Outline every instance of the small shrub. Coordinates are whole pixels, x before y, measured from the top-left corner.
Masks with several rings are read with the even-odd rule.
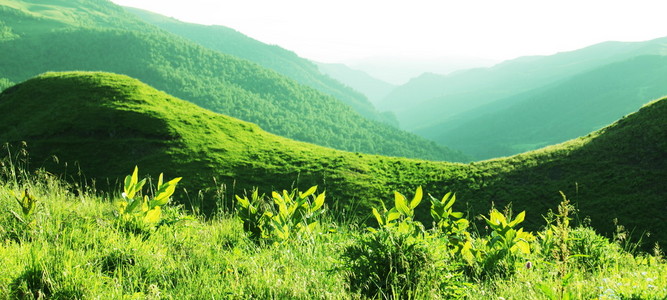
[[[416,288],[429,269],[433,261],[427,246],[422,239],[417,239],[409,235],[389,230],[384,229],[364,234],[357,237],[355,243],[345,248],[341,257],[346,270],[350,289],[354,292],[358,292],[370,298],[376,298],[380,297],[386,299],[407,298],[414,293]]]
[[[10,283],[10,291],[12,298],[17,299],[32,299],[30,298],[39,299],[49,298],[52,296],[54,288],[54,284],[48,273],[44,271],[44,269],[39,267],[35,268],[33,267],[26,270]]]
[[[383,205],[381,214],[375,207],[371,210],[381,228],[403,234],[415,236],[422,234],[425,232],[423,225],[418,221],[414,221],[414,209],[421,203],[423,195],[422,188],[418,187],[412,200],[408,202],[405,196],[398,192],[394,192],[394,202],[395,206],[389,210]],[[372,231],[376,230],[372,228],[368,229]]]
[[[531,252],[530,244],[535,237],[529,232],[524,232],[522,228],[515,229],[525,219],[525,211],[521,212],[512,220],[508,221],[507,217],[495,209],[492,209],[488,217],[482,216],[491,230],[491,235],[487,238],[481,238],[467,245],[462,251],[469,264],[468,274],[475,277],[486,278],[492,276],[496,276],[505,277],[513,274],[519,265],[523,266],[526,262],[526,258]]]
[[[614,257],[614,253],[618,253],[620,249],[617,244],[611,242],[606,238],[597,234],[592,228],[584,227],[578,227],[570,232],[570,237],[568,242],[568,246],[571,257],[571,263],[576,266],[590,272],[610,264]]]
[[[102,273],[107,275],[111,275],[119,269],[134,266],[136,262],[136,259],[134,255],[130,253],[127,253],[119,249],[115,249],[100,259],[100,265]]]
[[[126,177],[124,181],[124,191],[122,194],[122,199],[118,204],[118,214],[123,228],[127,231],[135,233],[148,233],[154,229],[161,222],[162,216],[162,206],[166,205],[175,191],[176,185],[182,179],[179,177],[167,182],[163,182],[163,173],[159,175],[156,194],[152,199],[147,195],[142,195],[141,191],[147,179],[138,180],[138,167],[135,167],[134,172]]]
[[[272,193],[272,205],[257,205],[264,202],[255,190],[249,200],[246,196],[242,197],[236,196],[237,202],[236,206],[237,212],[237,216],[243,221],[245,230],[249,233],[251,238],[258,240],[262,239],[278,243],[286,242],[294,237],[299,237],[306,234],[309,234],[319,225],[318,218],[324,211],[325,192],[315,195],[318,186],[313,186],[304,193],[294,190],[290,193],[285,190],[281,193],[275,192]]]

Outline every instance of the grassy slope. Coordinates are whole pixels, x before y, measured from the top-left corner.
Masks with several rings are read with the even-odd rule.
[[[109,200],[118,199],[118,192],[104,198],[86,193],[72,193],[66,184],[46,174],[12,176],[7,168],[1,168],[0,176],[0,260],[0,297],[6,299],[83,299],[311,299],[315,296],[324,299],[365,299],[349,290],[345,270],[341,269],[341,254],[347,246],[355,243],[354,235],[360,232],[349,230],[346,223],[338,224],[337,232],[320,232],[311,239],[303,239],[282,245],[260,246],[248,239],[243,232],[242,223],[233,216],[224,215],[207,221],[197,219],[159,228],[149,234],[140,235],[124,231],[115,214],[117,208]],[[611,252],[600,270],[588,272],[571,267],[573,276],[567,288],[578,299],[606,298],[639,299],[663,299],[667,293],[667,266],[661,257],[633,256],[618,250],[614,243],[604,249]],[[539,299],[542,294],[534,285],[544,284],[554,291],[561,283],[560,278],[554,278],[553,264],[541,263],[540,255],[532,255],[533,269],[518,268],[517,274],[505,279],[469,280],[462,292],[466,299],[476,299],[483,295],[489,299]],[[416,299],[446,299],[452,273],[431,266],[432,273],[417,286]],[[22,226],[7,210],[21,211],[13,197],[27,187],[37,199],[33,229]],[[162,215],[168,219],[185,216],[183,211],[168,204]],[[336,217],[329,214],[322,221],[327,225]],[[450,265],[451,257],[437,262]]]
[[[416,131],[438,142],[453,145],[478,159],[485,159],[515,154],[562,142],[598,129],[641,107],[649,99],[654,99],[667,94],[667,86],[664,79],[667,75],[667,56],[641,56],[623,62],[611,64],[573,77],[565,81],[505,99],[470,111],[450,121]]]
[[[306,85],[333,96],[349,105],[356,111],[367,118],[393,124],[397,121],[388,118],[378,112],[365,96],[320,72],[315,64],[305,59],[298,57],[295,53],[274,45],[268,45],[253,39],[233,29],[222,26],[209,26],[184,22],[147,11],[133,8],[125,8],[126,10],[147,22],[165,30],[193,41],[207,48],[227,54],[250,60],[295,80],[300,83]]]
[[[69,162],[69,175],[75,171],[72,162],[77,161],[87,176],[97,178],[98,186],[103,186],[106,178],[122,177],[136,164],[149,173],[167,172],[167,177],[184,176],[183,184],[190,192],[203,188],[214,190],[220,184],[228,184],[227,197],[256,185],[264,192],[296,185],[302,188],[316,184],[325,189],[333,207],[355,209],[357,214],[368,216],[368,207],[376,201],[392,199],[392,191],[397,190],[407,193],[419,185],[437,197],[451,190],[458,192],[461,207],[474,215],[487,212],[492,202],[499,207],[512,203],[516,211],[528,209],[527,226],[543,224],[539,215],[556,206],[560,199],[558,191],[563,191],[578,204],[582,216],[591,216],[595,226],[608,233],[613,231],[613,218],[630,228],[652,231],[651,240],[667,241],[667,231],[661,224],[666,224],[662,210],[667,192],[663,183],[666,177],[667,137],[664,124],[667,101],[658,101],[598,132],[563,144],[508,158],[474,163],[469,165],[423,161],[349,153],[292,141],[263,132],[255,125],[213,113],[167,95],[128,77],[102,73],[51,73],[23,83],[4,92],[0,97],[0,140],[12,142],[27,141],[33,167],[43,167],[61,173],[65,161]],[[203,208],[209,210],[219,201],[228,201],[208,194]],[[52,163],[51,153],[59,157],[61,164]],[[420,207],[420,216],[427,216],[426,207]]]
[[[135,17],[109,2],[100,1],[84,5],[87,1],[75,3],[94,12],[104,12],[95,5],[106,5],[110,11],[120,10],[113,20],[116,26],[108,26],[103,22],[88,21],[85,13],[68,15],[84,24],[75,26],[66,21],[44,17],[46,13],[21,1],[11,1],[2,8],[2,16],[15,16],[7,25],[19,24],[24,27],[31,25],[30,30],[18,30],[20,37],[0,42],[0,74],[14,82],[19,82],[46,71],[99,70],[125,74],[138,78],[158,88],[212,110],[257,123],[268,131],[291,138],[346,150],[400,156],[459,161],[468,159],[464,155],[390,126],[365,119],[338,100],[248,61],[214,51],[141,22]],[[49,7],[50,11],[68,11],[55,1]],[[12,8],[14,3],[24,4],[20,10]],[[61,30],[53,30],[53,22],[60,24]]]

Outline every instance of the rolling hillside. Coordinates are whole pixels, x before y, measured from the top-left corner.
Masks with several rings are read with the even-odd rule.
[[[667,56],[641,56],[629,60],[604,66],[572,77],[561,82],[503,99],[459,115],[455,118],[431,127],[415,131],[437,142],[453,145],[477,159],[485,159],[511,155],[559,143],[575,137],[585,135],[604,126],[641,107],[647,99],[654,99],[667,94]]]
[[[258,124],[267,131],[294,139],[350,151],[439,160],[463,161],[468,159],[465,155],[382,123],[365,119],[339,100],[249,61],[211,50],[147,24],[108,1],[81,0],[76,2],[65,2],[52,0],[38,4],[22,1],[0,1],[0,18],[13,37],[0,42],[0,74],[12,82],[19,82],[47,71],[100,70],[129,75],[205,108]],[[99,21],[97,15],[104,15]]]
[[[182,183],[192,195],[199,189],[204,189],[203,210],[210,211],[216,206],[226,206],[232,194],[257,186],[264,192],[296,185],[301,188],[316,184],[325,189],[331,207],[367,217],[374,201],[392,199],[392,190],[409,193],[418,185],[437,197],[448,191],[457,191],[460,207],[472,216],[488,211],[493,202],[497,208],[512,204],[514,211],[528,210],[527,227],[534,228],[543,222],[539,216],[556,207],[562,191],[571,198],[579,210],[581,219],[590,215],[593,226],[606,233],[614,232],[613,218],[635,232],[652,231],[647,240],[667,242],[667,221],[663,213],[667,202],[667,187],[663,184],[667,176],[667,100],[654,101],[615,123],[589,135],[561,144],[507,158],[466,164],[443,163],[350,153],[293,141],[264,132],[255,125],[211,112],[158,91],[134,79],[121,75],[79,72],[45,74],[5,90],[0,96],[0,139],[18,147],[26,140],[32,168],[44,167],[54,173],[76,174],[73,166],[80,168],[88,179],[96,179],[98,188],[104,188],[106,181],[113,185],[136,164],[151,175],[164,171],[167,177],[184,176]],[[213,192],[221,184],[227,184],[226,194],[215,196]],[[422,205],[417,213],[427,219],[428,213]]]
[[[231,28],[216,25],[210,26],[183,22],[164,16],[143,10],[127,7],[126,10],[140,18],[144,21],[172,33],[188,39],[210,49],[249,60],[269,69],[273,70],[298,82],[333,96],[349,105],[356,111],[367,118],[391,124],[396,125],[396,120],[379,113],[366,97],[358,92],[323,74],[314,63],[300,57],[292,52],[275,45],[268,45],[247,36]]]

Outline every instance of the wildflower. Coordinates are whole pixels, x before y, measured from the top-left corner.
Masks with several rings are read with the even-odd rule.
[[[532,267],[532,262],[528,261],[525,266],[526,269],[531,269]]]

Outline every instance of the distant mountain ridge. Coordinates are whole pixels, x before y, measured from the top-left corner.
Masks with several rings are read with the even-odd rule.
[[[656,55],[667,54],[667,37],[649,41],[631,43],[619,42],[605,42],[582,49],[549,56],[537,56],[523,57],[501,63],[489,68],[480,68],[455,72],[446,76],[432,74],[413,79],[408,83],[397,88],[379,104],[379,108],[394,111],[405,129],[414,129],[435,124],[448,117],[502,98],[543,86],[604,65],[625,60],[642,55]]]
[[[322,72],[362,93],[366,95],[371,103],[376,104],[389,94],[397,86],[374,77],[363,71],[354,69],[344,64],[324,63],[316,63],[319,68]]]
[[[12,82],[19,82],[46,71],[100,70],[130,75],[161,89],[211,110],[256,123],[268,131],[295,139],[351,151],[410,157],[419,157],[438,160],[469,160],[465,155],[438,145],[425,139],[381,123],[365,119],[339,100],[249,61],[212,50],[143,22],[123,9],[106,0],[81,0],[60,5],[62,1],[51,0],[38,4],[22,1],[1,2],[0,18],[13,37],[0,42],[0,76]],[[73,6],[78,13],[65,13]],[[50,16],[68,16],[64,20]]]
[[[507,156],[562,142],[598,129],[630,112],[635,111],[641,107],[647,99],[654,99],[667,95],[667,56],[639,56],[626,61],[610,64],[571,77],[566,80],[527,92],[515,95],[469,111],[443,123],[415,131],[436,141],[454,145],[478,159],[485,159],[502,156]]]

